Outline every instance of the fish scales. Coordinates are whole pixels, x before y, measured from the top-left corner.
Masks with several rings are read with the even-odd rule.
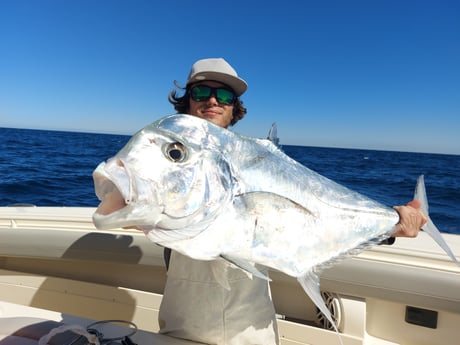
[[[296,277],[306,292],[337,330],[331,316],[320,294],[318,272],[325,266],[374,244],[391,235],[399,218],[395,210],[320,175],[289,157],[270,141],[242,136],[191,115],[175,114],[160,119],[137,133],[117,155],[97,167],[93,174],[96,193],[102,202],[92,217],[96,227],[102,229],[117,227],[135,226],[144,231],[149,239],[198,260],[226,260],[259,278],[268,279],[256,269],[255,264],[263,265]],[[430,220],[427,231],[448,253],[452,260],[456,259]],[[424,184],[422,176],[417,186],[417,194],[426,203]],[[225,286],[224,280],[215,269],[216,278]],[[427,204],[421,207],[428,214]]]
[[[164,119],[158,126],[159,130],[167,132],[171,137],[183,132],[182,138],[193,137],[193,141],[206,150],[217,150],[229,163],[236,188],[232,199],[254,192],[252,206],[234,215],[235,219],[225,220],[225,224],[232,224],[228,231],[234,235],[237,227],[245,228],[253,220],[247,220],[241,225],[241,215],[271,204],[284,205],[288,210],[295,204],[301,206],[299,214],[303,216],[303,225],[295,222],[291,216],[282,217],[273,210],[258,213],[258,219],[274,214],[276,219],[263,228],[270,230],[277,220],[278,228],[286,228],[283,238],[298,244],[297,239],[303,239],[303,250],[296,252],[305,254],[298,257],[298,263],[290,270],[297,275],[315,265],[343,254],[349,249],[373,239],[377,240],[390,234],[398,220],[397,212],[336,183],[316,173],[287,156],[269,141],[241,136],[190,116],[186,117],[181,128],[178,127],[177,115]],[[278,245],[269,249],[275,252],[284,252],[283,248]],[[271,193],[279,197],[273,202],[267,202]],[[201,244],[202,236],[195,240],[197,247]],[[255,258],[252,251],[252,260],[262,260],[265,258]],[[199,122],[201,126],[195,126],[189,122]],[[200,132],[189,128],[201,128]],[[221,233],[223,225],[219,225]]]

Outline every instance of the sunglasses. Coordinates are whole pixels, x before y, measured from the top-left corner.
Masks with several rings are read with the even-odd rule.
[[[206,101],[213,95],[214,95],[219,104],[230,105],[234,103],[236,96],[234,92],[228,89],[220,87],[216,88],[204,85],[193,86],[190,90],[190,94],[193,101],[199,102]]]

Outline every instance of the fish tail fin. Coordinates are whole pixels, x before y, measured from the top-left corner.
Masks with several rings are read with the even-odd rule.
[[[320,290],[320,279],[317,273],[311,270],[297,278],[302,287],[307,294],[313,302],[324,315],[331,324],[336,332],[339,338],[341,345],[343,345],[343,342],[336,324],[333,318],[322,297]]]
[[[422,229],[430,235],[435,241],[447,254],[455,263],[460,266],[460,262],[459,262],[446,242],[442,236],[440,231],[432,221],[429,215],[429,209],[424,180],[424,175],[420,175],[417,181],[414,196],[414,200],[419,200],[421,204],[420,208],[427,218],[427,222]]]

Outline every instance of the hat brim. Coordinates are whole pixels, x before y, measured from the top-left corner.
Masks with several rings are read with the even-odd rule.
[[[207,81],[214,81],[219,82],[228,86],[235,92],[237,96],[241,96],[245,92],[247,88],[247,83],[242,79],[225,73],[213,72],[200,72],[196,74],[189,80],[188,79],[187,86],[198,82]]]

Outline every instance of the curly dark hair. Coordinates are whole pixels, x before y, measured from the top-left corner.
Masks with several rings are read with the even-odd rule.
[[[179,113],[183,113],[187,114],[189,110],[190,102],[190,89],[194,84],[189,85],[185,88],[180,86],[176,81],[175,85],[177,89],[185,90],[184,96],[179,96],[178,90],[172,90],[168,97],[169,102],[173,105],[175,110]],[[243,103],[238,96],[234,102],[233,107],[234,105],[233,112],[233,117],[230,124],[232,126],[236,124],[240,120],[244,117],[248,110],[243,106]]]

